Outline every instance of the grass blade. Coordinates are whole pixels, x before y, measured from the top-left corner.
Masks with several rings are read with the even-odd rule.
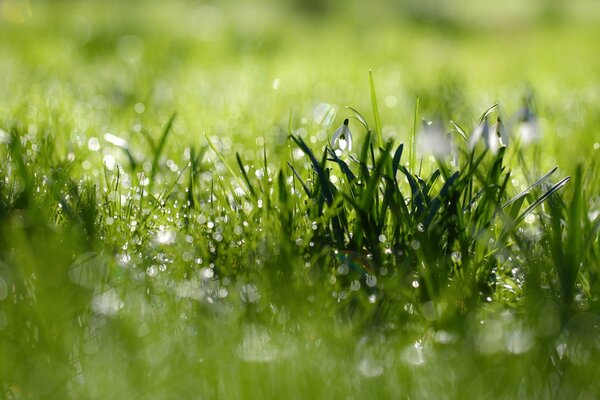
[[[409,139],[409,166],[410,170],[414,173],[416,172],[416,143],[417,127],[419,115],[419,111],[420,101],[418,96],[416,99],[415,106],[413,124]]]
[[[176,117],[176,113],[173,113],[165,125],[158,143],[154,151],[154,155],[152,163],[151,178],[151,182],[155,181],[153,180],[154,176],[156,175],[160,158],[166,144],[167,139],[171,131],[174,121]]]
[[[372,71],[369,69],[369,79],[371,99],[372,106],[374,117],[375,125],[375,129],[379,146],[383,146],[383,141],[381,125],[378,107],[377,103],[375,87],[373,77]]]

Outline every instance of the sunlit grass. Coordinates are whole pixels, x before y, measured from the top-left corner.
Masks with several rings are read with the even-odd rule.
[[[594,13],[581,17],[584,1],[572,5],[556,23],[551,8],[506,9],[481,22],[472,3],[466,13],[417,7],[408,2],[394,10],[375,3],[367,12],[356,2],[340,10],[302,8],[297,3],[203,6],[182,2],[33,3],[21,22],[5,14],[0,25],[0,74],[0,133],[0,393],[7,398],[441,398],[595,398],[600,390],[596,381],[600,317],[598,143],[598,57],[594,51]],[[500,117],[508,132],[508,147],[492,130]]]

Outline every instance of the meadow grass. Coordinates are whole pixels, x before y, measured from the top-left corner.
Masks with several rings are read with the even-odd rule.
[[[39,2],[26,25],[0,23],[0,70],[11,78],[0,82],[5,97],[0,101],[0,393],[7,398],[594,398],[599,394],[597,357],[600,349],[600,242],[597,123],[598,75],[582,75],[548,53],[551,46],[569,47],[574,60],[597,66],[598,59],[580,38],[597,35],[592,22],[576,24],[567,18],[557,26],[529,19],[539,37],[515,47],[518,51],[488,64],[489,44],[507,44],[501,17],[495,25],[470,27],[462,15],[449,16],[443,29],[386,19],[376,31],[365,29],[377,6],[360,19],[352,19],[353,6],[336,16],[307,24],[288,9],[269,17],[277,7],[256,2],[263,25],[239,16],[256,9],[229,3],[187,14],[191,3],[175,2],[168,9],[147,1],[134,19],[121,12],[133,6],[107,2],[87,4]],[[438,51],[458,50],[465,59],[453,67],[417,66],[420,53],[444,38],[467,43]],[[354,144],[349,148],[349,133],[333,142],[333,134],[347,117]],[[222,24],[197,33],[193,28],[207,14]],[[532,68],[529,49],[557,68]],[[507,78],[526,65],[531,85]],[[398,45],[408,60],[398,64],[389,48]],[[501,120],[508,131],[508,144],[500,135]],[[313,41],[298,41],[295,35],[307,35]],[[305,44],[322,40],[318,49]]]

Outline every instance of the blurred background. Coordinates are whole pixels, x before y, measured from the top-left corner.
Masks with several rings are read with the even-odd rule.
[[[174,132],[186,143],[199,140],[204,132],[224,139],[223,152],[242,151],[248,159],[254,155],[245,145],[255,143],[257,136],[265,137],[269,146],[284,143],[290,118],[295,129],[305,127],[309,133],[322,128],[319,104],[332,105],[338,112],[335,124],[347,116],[342,106],[351,105],[370,117],[368,70],[373,70],[385,136],[404,140],[411,124],[416,96],[420,97],[422,114],[426,119],[457,120],[470,127],[481,111],[498,101],[506,114],[515,113],[527,95],[534,95],[546,137],[545,151],[553,164],[556,156],[587,158],[596,141],[600,80],[600,3],[594,0],[507,0],[502,3],[470,0],[448,1],[419,0],[373,1],[270,0],[201,2],[197,1],[76,1],[2,0],[0,28],[0,121],[29,118],[39,131],[44,110],[60,110],[60,117],[44,121],[45,127],[76,146],[94,135],[110,132],[135,140],[136,131],[157,129],[173,112],[179,113]],[[564,147],[565,141],[579,145]],[[326,140],[322,133],[315,140]]]

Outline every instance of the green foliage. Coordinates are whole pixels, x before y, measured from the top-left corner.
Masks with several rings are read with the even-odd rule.
[[[22,26],[9,21],[7,0],[0,9],[0,104],[0,398],[29,398],[598,398],[600,311],[600,200],[597,138],[596,75],[575,70],[572,65],[599,66],[593,47],[598,35],[594,22],[576,23],[577,4],[553,28],[530,13],[518,30],[499,8],[481,23],[474,3],[455,11],[425,3],[323,5],[222,3],[211,6],[176,0],[166,7],[160,2],[32,2],[32,16]],[[496,137],[468,140],[481,124],[501,118],[511,133],[508,147],[490,147]],[[338,150],[330,135],[347,116],[357,147]],[[435,153],[427,136],[439,125],[434,141],[452,146]],[[536,88],[520,103],[524,77]],[[519,132],[525,120],[533,121],[528,142]],[[513,54],[498,52],[510,42]],[[569,52],[556,60],[557,49]],[[297,6],[307,13],[290,13]]]

